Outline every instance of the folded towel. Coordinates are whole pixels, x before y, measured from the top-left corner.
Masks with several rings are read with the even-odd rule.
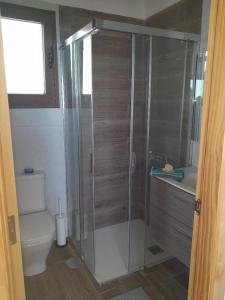
[[[180,169],[172,169],[174,170],[169,172],[164,170],[162,170],[164,169],[159,167],[153,166],[151,170],[151,176],[164,177],[171,178],[177,181],[181,182],[184,178],[184,170]]]

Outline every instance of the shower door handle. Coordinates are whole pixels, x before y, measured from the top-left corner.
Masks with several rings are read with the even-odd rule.
[[[131,162],[132,173],[135,173],[136,167],[136,154],[134,151],[132,154],[132,164]]]
[[[90,174],[94,173],[93,172],[93,153],[90,153]]]

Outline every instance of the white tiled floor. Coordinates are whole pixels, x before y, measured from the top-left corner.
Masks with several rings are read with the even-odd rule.
[[[128,222],[118,224],[102,228],[95,231],[95,278],[100,283],[106,282],[121,276],[128,274],[128,262],[129,246],[128,237],[129,227]],[[144,222],[139,219],[131,221],[130,228],[130,266],[132,272],[144,266]],[[166,252],[156,255],[152,255],[150,251],[146,250],[146,266],[153,266],[172,257]],[[148,233],[147,248],[157,243],[154,240],[150,239],[150,235]]]

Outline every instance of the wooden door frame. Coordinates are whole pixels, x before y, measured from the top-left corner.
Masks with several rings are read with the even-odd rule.
[[[0,172],[0,277],[1,275],[0,284],[0,298],[1,300],[6,299],[13,299],[13,295],[14,295],[12,282],[13,282],[12,268],[10,256],[9,238],[7,232],[8,232],[7,215],[7,210],[5,201],[6,197],[4,188],[4,184],[1,184],[4,182],[3,175],[3,170],[1,167]],[[2,167],[2,145],[0,142],[0,164]]]
[[[2,41],[1,34],[1,25],[0,28],[0,300],[25,300],[25,295],[23,273],[21,248],[20,237],[19,222],[17,204],[16,190],[14,169],[11,134],[9,110],[4,70]],[[10,243],[8,220],[8,216],[13,216],[15,221],[15,226],[16,238],[14,243]]]
[[[200,148],[200,155],[198,173],[198,178],[196,196],[201,202],[201,212],[199,216],[196,212],[194,220],[193,240],[188,300],[224,300],[225,282],[225,0],[211,0],[211,7],[209,33],[207,65],[204,94],[203,118]]]

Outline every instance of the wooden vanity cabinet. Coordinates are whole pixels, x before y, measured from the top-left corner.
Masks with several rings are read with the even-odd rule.
[[[171,256],[174,256],[187,266],[189,267],[190,261],[192,238],[192,234],[194,211],[195,196],[187,192],[157,178],[151,176],[150,195],[150,208],[149,217],[150,231],[153,237],[163,248],[171,253]]]

